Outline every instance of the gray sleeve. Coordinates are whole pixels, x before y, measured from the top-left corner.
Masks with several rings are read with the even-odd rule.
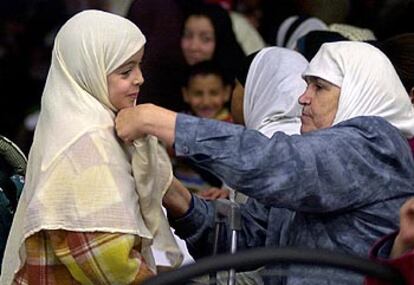
[[[279,132],[269,139],[255,130],[249,130],[237,125],[193,117],[180,114],[177,119],[175,148],[176,154],[188,157],[223,180],[231,187],[267,205],[299,211],[320,213],[325,212],[349,210],[408,193],[413,186],[407,184],[407,177],[413,176],[413,164],[410,151],[407,144],[396,129],[381,119],[373,117],[356,118],[331,128],[303,135],[289,136]]]

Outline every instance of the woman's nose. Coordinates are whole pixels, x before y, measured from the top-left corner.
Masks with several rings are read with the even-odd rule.
[[[191,41],[189,46],[191,50],[198,50],[200,45],[199,42],[199,40],[195,38],[194,37]]]
[[[310,87],[308,86],[304,92],[298,99],[299,104],[303,105],[307,105],[310,104],[311,100],[310,92]]]

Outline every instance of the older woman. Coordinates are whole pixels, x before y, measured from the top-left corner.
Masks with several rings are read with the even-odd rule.
[[[166,142],[174,145],[176,153],[193,159],[225,180],[228,185],[253,198],[242,209],[243,224],[239,247],[246,248],[264,246],[274,247],[291,246],[332,249],[344,252],[367,256],[370,247],[376,239],[395,230],[398,223],[398,209],[407,198],[414,195],[414,161],[406,139],[414,136],[414,112],[406,92],[391,63],[379,50],[365,43],[349,42],[325,43],[304,73],[308,88],[298,101],[303,105],[301,135],[287,135],[277,131],[270,139],[254,131],[238,126],[180,115],[152,105],[139,106],[121,111],[116,120],[117,133],[127,142],[146,133],[154,134]],[[212,242],[213,207],[209,203],[192,196],[178,185],[170,190],[164,198],[164,204],[168,209],[176,233],[186,240],[194,256],[202,256],[211,253],[206,245]],[[356,279],[335,270],[329,278],[342,278],[355,285]],[[303,284],[305,280],[293,277],[283,281],[289,284]],[[307,284],[322,284],[321,280],[307,280]],[[222,244],[230,244],[230,238],[222,238]]]

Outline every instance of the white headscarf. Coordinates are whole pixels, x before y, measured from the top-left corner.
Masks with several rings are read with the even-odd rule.
[[[409,99],[409,97],[400,80],[392,64],[389,60],[380,50],[369,44],[360,42],[335,42],[323,44],[318,52],[311,61],[303,76],[313,76],[321,78],[341,88],[338,109],[333,125],[358,116],[377,116],[382,117],[397,128],[408,138],[414,137],[414,110]]]
[[[276,45],[280,47],[285,47],[291,49],[295,49],[297,44],[298,39],[305,35],[311,31],[323,30],[327,30],[328,26],[324,22],[317,18],[313,17],[303,19],[298,16],[291,16],[284,20],[280,26],[277,33],[276,41]],[[291,33],[290,29],[294,29]],[[291,25],[298,25],[295,27]]]
[[[145,37],[133,23],[123,17],[96,10],[89,10],[77,14],[65,23],[56,36],[49,73],[42,98],[40,115],[29,157],[25,187],[13,223],[4,257],[1,284],[10,284],[15,273],[25,262],[24,240],[37,231],[60,229],[85,232],[117,232],[137,235],[143,238],[142,253],[150,266],[154,266],[150,248],[151,243],[156,248],[167,252],[173,265],[178,265],[182,258],[161,207],[161,200],[172,179],[172,170],[168,156],[155,137],[148,137],[135,142],[135,147],[127,147],[119,142],[114,131],[115,107],[109,102],[107,76],[140,50],[145,45]]]
[[[301,76],[308,64],[307,60],[299,53],[285,48],[275,47],[270,47],[262,50],[255,56],[249,69],[246,81],[243,105],[243,110],[246,127],[256,129],[270,138],[275,131],[281,131],[287,134],[299,134],[301,122],[300,117],[302,108],[298,101],[299,96],[303,94],[306,88],[306,83]]]

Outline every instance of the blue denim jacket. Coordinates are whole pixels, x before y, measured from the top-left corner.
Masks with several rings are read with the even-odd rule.
[[[414,194],[414,163],[411,151],[406,140],[397,129],[380,117],[356,117],[329,128],[305,134],[289,136],[279,132],[269,139],[255,130],[249,130],[237,125],[192,117],[180,114],[177,118],[175,148],[176,154],[186,156],[224,180],[227,185],[253,198],[241,208],[243,221],[242,228],[239,238],[239,248],[290,246],[312,248],[324,248],[367,257],[370,248],[377,239],[397,229],[399,208],[404,201]],[[211,254],[214,228],[214,210],[212,204],[193,196],[194,205],[184,217],[171,221],[178,235],[186,241],[191,254],[196,258]],[[311,281],[291,276],[277,281],[273,280],[269,284],[344,284],[336,281],[315,280]],[[329,278],[336,277],[350,281],[346,284],[357,284],[363,279],[333,270]],[[221,250],[229,251],[230,233],[226,232],[220,239]]]

